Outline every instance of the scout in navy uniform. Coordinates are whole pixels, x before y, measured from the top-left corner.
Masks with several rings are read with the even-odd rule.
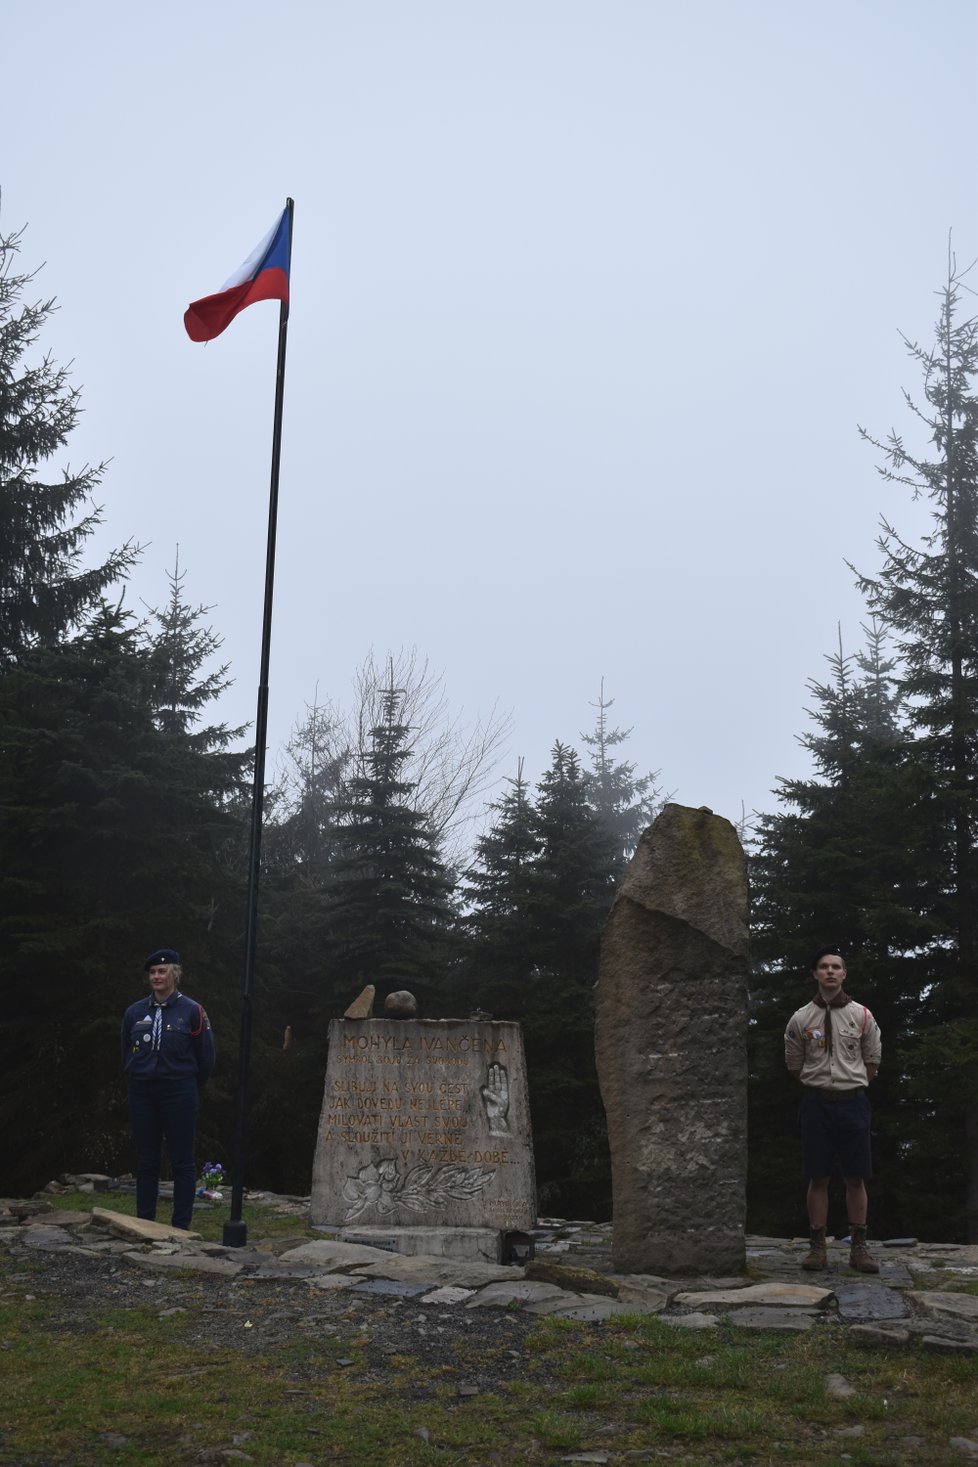
[[[808,1182],[807,1204],[811,1236],[810,1250],[800,1266],[808,1272],[827,1268],[826,1233],[830,1176],[837,1161],[843,1174],[851,1237],[850,1266],[860,1272],[879,1273],[879,1267],[866,1248],[867,1198],[865,1179],[872,1175],[870,1140],[871,1112],[866,1088],[876,1076],[881,1058],[880,1030],[869,1009],[853,1000],[842,988],[847,971],[839,947],[823,947],[814,954],[810,968],[818,989],[814,999],[790,1017],[785,1036],[786,1067],[800,1079],[804,1092],[799,1111],[804,1154],[804,1169]]]
[[[214,1069],[215,1047],[210,1023],[203,1006],[179,991],[181,972],[179,953],[164,947],[150,954],[144,966],[152,992],[127,1008],[122,1025],[122,1062],[127,1075],[130,1118],[137,1151],[137,1216],[155,1220],[164,1136],[168,1144],[174,1183],[172,1226],[190,1229],[196,1181],[195,1136],[199,1090]]]

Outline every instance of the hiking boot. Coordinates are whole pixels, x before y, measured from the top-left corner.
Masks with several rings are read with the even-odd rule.
[[[810,1251],[801,1262],[801,1268],[806,1271],[812,1272],[826,1269],[828,1265],[826,1246],[826,1227],[811,1227],[810,1232]]]
[[[866,1244],[867,1229],[865,1225],[852,1225],[849,1263],[850,1267],[862,1273],[871,1274],[877,1274],[881,1271],[878,1262],[874,1260],[868,1251]]]

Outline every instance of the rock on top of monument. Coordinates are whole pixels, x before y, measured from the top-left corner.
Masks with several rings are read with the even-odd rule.
[[[358,996],[345,1011],[344,1018],[349,1019],[360,1019],[372,1017],[376,989],[374,984],[368,984],[362,990]]]
[[[416,997],[408,990],[398,990],[387,995],[384,1004],[384,1015],[389,1018],[406,1019],[417,1018],[418,1008]]]
[[[669,803],[642,837],[618,890],[615,903],[626,900],[675,918],[704,933],[720,945],[746,955],[748,948],[747,912],[744,899],[745,859],[734,825],[704,807],[697,809]]]

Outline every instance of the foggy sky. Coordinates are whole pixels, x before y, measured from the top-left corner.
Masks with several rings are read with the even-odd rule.
[[[35,291],[61,303],[42,345],[73,365],[86,413],[66,457],[74,464],[107,458],[103,548],[131,537],[146,547],[127,600],[162,604],[178,543],[188,599],[209,604],[236,682],[221,711],[231,724],[254,719],[278,306],[255,305],[207,348],[189,343],[181,322],[188,301],[218,289],[293,195],[296,206],[271,688],[269,764],[315,692],[343,704],[364,654],[415,646],[444,677],[456,708],[513,711],[513,732],[499,774],[543,772],[551,742],[589,728],[602,676],[615,722],[635,729],[626,753],[683,801],[728,815],[772,807],[775,778],[802,773],[807,679],[822,677],[841,622],[847,648],[859,646],[862,610],[845,560],[871,571],[881,510],[910,536],[926,525],[926,509],[883,482],[856,426],[915,435],[900,393],[920,384],[899,334],[931,341],[951,230],[960,263],[978,254],[975,165],[978,11],[971,0],[830,0],[826,3],[624,0],[439,0],[143,6],[8,0],[3,9],[6,136],[0,175],[3,229],[28,224],[22,264],[46,264]]]

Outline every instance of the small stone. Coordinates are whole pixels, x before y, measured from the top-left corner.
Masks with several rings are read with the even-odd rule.
[[[825,1377],[825,1385],[828,1395],[839,1398],[849,1398],[857,1393],[854,1387],[841,1374],[833,1373]]]
[[[471,1397],[480,1394],[478,1386],[470,1385],[460,1385],[457,1390],[458,1397]]]
[[[865,1434],[865,1426],[860,1424],[848,1427],[837,1428],[835,1434],[840,1437],[847,1438],[859,1438]]]
[[[970,1438],[958,1437],[953,1437],[948,1440],[950,1446],[969,1455],[978,1455],[978,1440]]]
[[[918,1243],[917,1239],[913,1237],[897,1238],[883,1240],[881,1246],[888,1248],[903,1248],[916,1247]]]
[[[342,1357],[337,1359],[336,1364],[341,1367],[351,1367],[354,1363],[354,1359],[347,1357]]]

